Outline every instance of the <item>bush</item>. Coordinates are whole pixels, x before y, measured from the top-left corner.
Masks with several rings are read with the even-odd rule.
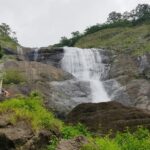
[[[64,126],[62,130],[62,135],[64,139],[70,139],[80,135],[87,136],[91,135],[90,134],[87,130],[87,128],[83,125],[79,123],[78,125],[74,126]]]
[[[4,76],[4,84],[13,84],[11,83],[15,84],[19,84],[23,82],[25,82],[25,77],[17,70],[13,69],[9,69],[5,71]]]
[[[89,143],[85,145],[80,149],[83,150],[149,150],[150,148],[150,134],[149,130],[145,129],[140,127],[141,128],[138,128],[136,132],[132,133],[128,131],[127,131],[124,133],[119,133],[112,139],[107,136],[103,138],[91,138],[89,139]]]
[[[149,130],[145,129],[144,129],[140,127],[141,128],[138,128],[136,132],[132,133],[131,134],[128,130],[126,133],[118,133],[115,139],[115,142],[118,143],[121,148],[121,150],[149,150],[150,148],[150,134]]]
[[[61,130],[62,126],[62,122],[55,118],[53,114],[52,113],[47,111],[42,105],[42,103],[41,99],[37,96],[38,97],[30,97],[26,98],[22,97],[14,99],[8,100],[2,103],[0,103],[0,113],[10,112],[14,112],[12,113],[10,118],[11,122],[15,124],[18,120],[24,120],[30,123],[34,131],[38,131],[40,129],[49,129],[53,131],[57,131]]]
[[[85,145],[80,149],[82,150],[121,150],[118,144],[113,140],[111,140],[107,137],[103,138],[99,138],[89,139],[89,143]]]
[[[47,146],[47,150],[56,150],[56,149],[58,142],[58,138],[54,136],[53,136],[50,142],[50,145]]]

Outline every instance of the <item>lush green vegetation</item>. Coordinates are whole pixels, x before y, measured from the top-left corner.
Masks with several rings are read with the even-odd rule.
[[[89,133],[87,129],[84,125],[83,125],[79,123],[80,124],[72,126],[66,125],[64,125],[61,131],[61,138],[63,139],[67,139],[65,140],[70,139],[83,135],[82,136],[88,137],[86,138],[91,137],[90,131]],[[50,144],[47,148],[47,150],[55,150],[59,141],[59,138],[58,138],[54,136],[52,140],[51,139]]]
[[[146,52],[149,52],[150,50],[150,25],[148,24],[145,24],[134,27],[123,27],[125,28],[119,27],[101,30],[92,34],[87,35],[79,40],[76,44],[75,46],[85,48],[97,47],[98,48],[110,49],[114,50],[118,52],[128,52],[132,54],[140,55]]]
[[[85,145],[80,149],[83,150],[149,150],[150,148],[150,134],[149,130],[142,128],[138,128],[136,132],[132,133],[131,133],[128,131],[124,133],[119,133],[113,138],[109,138],[109,136],[108,136],[101,138],[91,138],[89,139],[89,143]]]
[[[50,145],[46,148],[49,150],[55,150],[57,144],[59,139],[60,138],[68,139],[73,138],[80,135],[88,136],[90,135],[86,128],[83,125],[79,124],[76,126],[70,126],[66,125],[61,121],[56,118],[55,117],[52,112],[50,112],[44,108],[41,98],[40,94],[36,92],[32,92],[30,96],[31,97],[24,97],[20,96],[20,97],[4,101],[5,102],[0,103],[0,114],[9,114],[9,120],[14,124],[18,121],[23,120],[30,124],[32,128],[35,132],[39,131],[41,129],[47,129],[47,130],[59,132],[61,135],[61,137],[59,137],[54,136],[50,142]]]
[[[4,74],[3,77],[4,81],[3,79],[4,83],[5,84],[20,84],[25,82],[26,80],[24,75],[19,71],[15,69],[7,69]]]
[[[0,46],[3,48],[10,48],[15,50],[18,44],[17,38],[16,37],[16,33],[11,30],[10,26],[5,23],[1,23],[3,24],[0,24]]]
[[[127,130],[125,133],[118,133],[114,138],[110,138],[109,136],[102,137],[98,136],[95,136],[89,133],[86,127],[81,124],[74,126],[65,125],[62,121],[58,120],[52,113],[45,109],[42,102],[41,97],[37,92],[32,92],[30,96],[28,97],[24,97],[20,96],[20,97],[9,100],[3,101],[5,102],[0,103],[0,114],[9,114],[9,120],[14,124],[18,121],[24,120],[25,121],[31,125],[32,129],[36,132],[40,130],[41,129],[45,129],[53,131],[56,131],[60,133],[60,137],[53,136],[48,147],[47,146],[47,150],[55,150],[59,140],[62,139],[71,139],[78,136],[82,135],[86,137],[89,142],[88,143],[88,144],[82,146],[81,150],[149,150],[150,148],[150,134],[149,130],[140,127],[136,132],[132,133]]]
[[[78,125],[74,126],[64,126],[64,128],[62,130],[62,137],[65,139],[70,139],[80,135],[86,136],[86,137],[90,136],[90,134],[85,126],[79,123]]]
[[[33,131],[37,131],[40,129],[50,129],[51,131],[54,130],[61,130],[62,126],[62,122],[55,118],[53,114],[45,109],[42,103],[41,98],[42,97],[38,96],[34,93],[29,97],[25,98],[26,97],[22,97],[5,101],[1,103],[0,104],[0,113],[10,113],[10,121],[15,124],[16,122],[20,120],[24,120],[30,123],[32,128],[35,130]]]

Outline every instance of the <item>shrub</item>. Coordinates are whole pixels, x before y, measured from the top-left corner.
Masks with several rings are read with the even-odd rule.
[[[10,112],[10,111],[13,112],[10,118],[10,121],[11,119],[12,123],[16,123],[19,120],[24,120],[30,123],[34,131],[38,131],[40,129],[49,129],[54,131],[58,131],[61,130],[62,126],[62,122],[55,118],[53,114],[52,113],[47,111],[42,105],[42,102],[40,98],[38,97],[30,97],[26,98],[22,97],[21,99],[21,97],[19,98],[8,100],[2,103],[0,103],[0,111],[1,113]]]
[[[80,135],[87,136],[91,135],[90,134],[87,130],[87,128],[83,125],[79,123],[78,125],[74,126],[64,126],[62,130],[62,134],[64,139],[68,139],[73,138]]]
[[[112,139],[107,136],[103,138],[91,138],[89,139],[89,143],[85,145],[80,149],[83,150],[149,150],[150,148],[150,134],[149,130],[145,129],[141,127],[140,127],[133,133],[127,131],[124,133],[119,133]]]
[[[111,140],[107,137],[103,138],[98,138],[90,139],[88,144],[84,145],[81,149],[82,150],[121,150],[118,144],[113,140]]]
[[[47,146],[47,150],[56,150],[56,147],[58,143],[58,138],[54,136],[53,136],[50,142],[50,145]]]
[[[132,133],[131,134],[128,130],[126,133],[118,133],[115,139],[115,142],[119,144],[121,148],[121,150],[149,150],[150,148],[150,134],[149,130],[145,129],[144,129],[140,127],[141,128],[138,128],[136,132]]]
[[[15,84],[19,84],[23,82],[25,82],[25,78],[18,70],[14,69],[9,69],[5,71],[4,76],[4,84],[11,84],[11,83]]]

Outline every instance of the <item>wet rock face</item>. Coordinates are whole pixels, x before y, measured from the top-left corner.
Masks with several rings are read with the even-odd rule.
[[[75,124],[79,122],[85,124],[88,128],[90,131],[102,134],[106,134],[108,133],[111,128],[114,134],[117,131],[122,131],[126,129],[127,126],[133,130],[138,126],[141,125],[146,127],[150,129],[150,114],[141,110],[131,107],[127,107],[119,103],[115,102],[111,101],[113,102],[97,103],[98,104],[89,103],[81,104],[76,107],[68,114],[67,118],[67,122],[70,123]]]
[[[16,55],[16,52],[14,50],[7,48],[3,48],[4,53],[7,55]]]
[[[67,80],[72,78],[72,75],[58,68],[54,67],[53,66],[37,62],[21,61],[9,61],[4,64],[5,70],[17,70],[17,72],[16,73],[21,75],[23,78],[23,84],[19,83],[20,84],[11,84],[7,85],[3,84],[3,87],[10,93],[10,97],[14,97],[19,94],[28,95],[31,91],[36,90],[34,89],[41,91],[39,92],[44,94],[43,95],[46,100],[49,99],[49,94],[50,88],[49,83],[53,81],[62,81]]]
[[[52,65],[56,67],[60,67],[60,63],[62,58],[63,58],[64,51],[63,48],[54,48],[50,49],[46,48],[40,48],[38,51],[38,56],[36,61]],[[27,53],[26,52],[26,56],[30,61],[34,61],[34,55],[35,53],[33,49],[32,51],[31,51]]]
[[[150,79],[150,54],[146,53],[148,54],[146,54],[137,58],[139,69],[139,71],[145,78]]]
[[[56,150],[80,150],[83,145],[88,143],[88,141],[85,137],[79,136],[81,137],[77,137],[73,139],[67,140],[62,140],[59,142],[57,147]]]
[[[122,86],[119,82],[114,79],[109,79],[111,80],[107,80],[103,82],[104,87],[109,96],[112,101],[116,101],[122,103],[123,105],[130,106],[134,106],[134,104],[132,102],[131,97],[130,99],[129,95],[126,90],[126,86]]]
[[[146,54],[142,56],[136,57],[135,55],[134,57],[124,53],[118,54],[113,54],[112,52],[112,56],[109,57],[112,59],[110,66],[110,69],[108,74],[108,78],[103,83],[105,88],[109,95],[112,100],[115,100],[125,105],[130,106],[134,106],[138,108],[146,109],[150,110],[150,97],[149,93],[150,89],[150,82],[149,78],[150,66],[150,54]]]
[[[70,112],[73,108],[79,104],[89,102],[91,102],[91,94],[89,82],[84,82],[78,81],[78,82],[74,80],[68,80],[61,82],[51,82],[50,84],[49,97],[48,106],[54,109],[58,116],[62,118],[66,116],[66,114]]]

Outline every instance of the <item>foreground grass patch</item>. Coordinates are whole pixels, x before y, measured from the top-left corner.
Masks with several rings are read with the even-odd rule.
[[[26,80],[24,75],[22,74],[20,74],[22,73],[15,69],[7,69],[4,74],[4,84],[20,84],[25,82]]]
[[[141,128],[138,128],[136,132],[132,133],[128,131],[124,133],[118,133],[113,139],[108,136],[107,136],[103,138],[102,137],[92,138],[89,139],[89,143],[85,145],[80,149],[83,150],[150,150],[150,134],[149,130],[145,129],[140,127]]]
[[[62,126],[62,122],[60,120],[56,119],[52,113],[48,111],[43,107],[42,102],[38,96],[37,97],[33,96],[31,96],[27,98],[19,98],[8,100],[2,103],[0,103],[0,113],[7,113],[12,112],[12,114],[10,117],[11,122],[14,123],[18,121],[19,120],[24,120],[30,123],[33,129],[33,130],[37,131],[41,129],[59,130],[61,130]]]

